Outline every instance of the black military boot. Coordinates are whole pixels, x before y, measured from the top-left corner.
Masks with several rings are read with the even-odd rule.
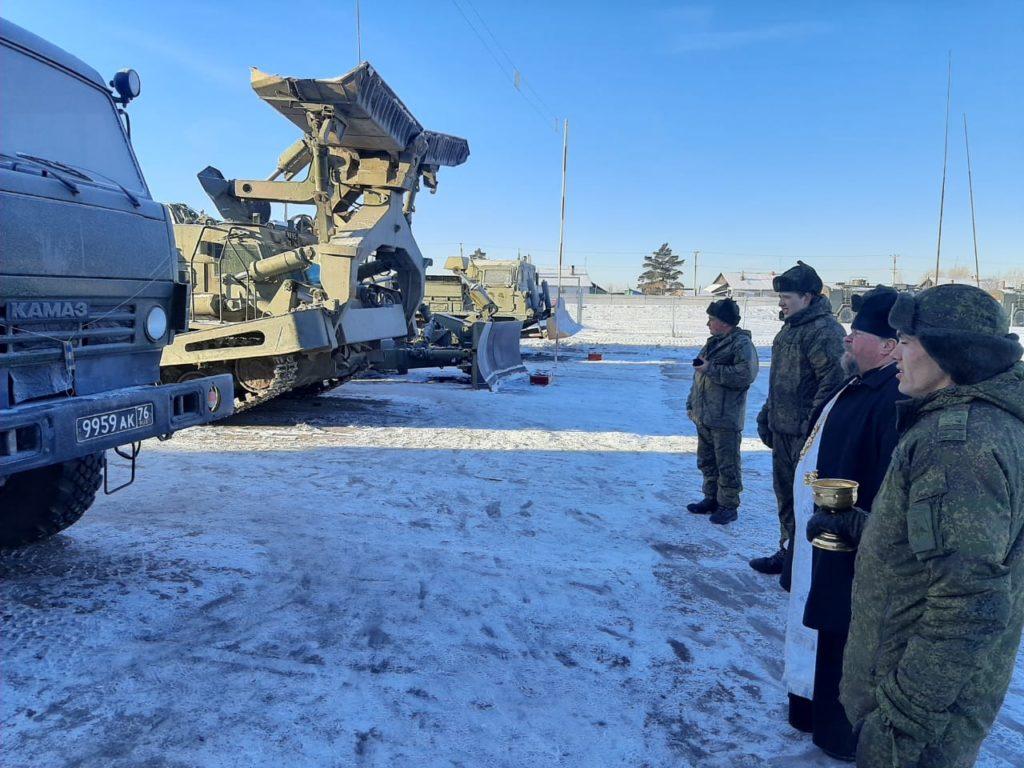
[[[718,509],[718,504],[715,499],[705,498],[702,501],[688,504],[686,508],[690,512],[696,514],[708,514],[713,512]]]
[[[750,567],[761,573],[772,575],[782,574],[785,557],[785,550],[780,548],[777,552],[769,556],[751,559],[749,562]]]
[[[738,517],[738,513],[737,508],[733,507],[720,506],[717,510],[710,515],[709,519],[711,523],[719,525],[724,525],[735,521]]]

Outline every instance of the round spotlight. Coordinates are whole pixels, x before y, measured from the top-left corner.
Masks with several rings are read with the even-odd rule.
[[[157,341],[163,338],[167,332],[168,322],[166,313],[161,306],[154,306],[149,311],[146,316],[144,328],[147,336],[151,341]]]
[[[125,105],[140,94],[141,90],[141,81],[137,72],[132,69],[125,69],[117,72],[110,84],[117,92],[120,98],[120,102]]]

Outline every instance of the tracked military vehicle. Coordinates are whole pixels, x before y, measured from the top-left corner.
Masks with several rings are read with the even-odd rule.
[[[576,333],[581,329],[569,316],[562,299],[553,307],[547,282],[539,280],[536,267],[527,259],[499,260],[478,256],[448,258],[443,266],[453,275],[428,275],[424,301],[432,312],[451,315],[462,318],[474,317],[484,313],[494,320],[514,320],[522,323],[522,330],[524,334],[566,337]]]
[[[415,320],[424,292],[425,262],[410,231],[415,199],[422,184],[435,192],[439,167],[461,165],[470,155],[465,139],[424,130],[375,70],[366,62],[342,77],[326,80],[280,77],[252,69],[251,84],[258,96],[304,132],[302,137],[284,152],[267,180],[228,180],[216,168],[203,169],[198,178],[225,222],[191,220],[181,208],[174,228],[184,268],[193,284],[191,333],[179,337],[163,355],[164,380],[181,381],[208,371],[231,371],[236,379],[236,409],[243,410],[289,390],[330,388],[372,365],[401,368],[461,363],[487,367],[499,356],[412,344],[420,334]],[[284,226],[270,223],[271,202],[312,206],[312,214],[301,214]]]
[[[999,301],[1007,315],[1010,321],[1010,326],[1020,327],[1024,326],[1024,288],[1018,289],[1008,287],[990,291],[991,295]]]
[[[186,327],[187,285],[180,281],[167,211],[152,200],[118,113],[140,92],[138,75],[129,69],[115,75],[112,93],[96,71],[73,56],[7,21],[0,20],[0,303],[0,546],[16,546],[44,539],[76,522],[91,505],[101,484],[111,493],[105,450],[114,448],[131,463],[129,478],[134,478],[140,441],[231,414],[229,376],[201,377],[170,386],[158,386],[161,348]]]
[[[856,312],[853,301],[854,295],[866,293],[871,287],[867,280],[862,278],[855,278],[846,283],[841,282],[829,288],[828,295],[834,317],[841,323],[851,323]]]

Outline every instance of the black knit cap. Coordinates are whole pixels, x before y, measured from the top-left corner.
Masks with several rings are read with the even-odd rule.
[[[823,287],[821,279],[813,268],[798,260],[797,265],[787,270],[773,279],[773,290],[778,293],[786,292],[793,293],[807,293],[820,294]]]
[[[852,329],[872,334],[884,339],[897,339],[897,330],[890,325],[888,320],[889,314],[898,296],[898,292],[892,288],[879,285],[864,294],[856,294],[852,296],[851,301],[852,308],[856,313],[851,325]]]
[[[973,286],[957,284],[946,284],[933,287],[916,294],[900,293],[889,315],[889,323],[901,333],[916,337],[930,357],[958,384],[975,384],[1007,370],[1020,359],[1024,351],[1016,334],[1008,333],[1009,320],[999,303],[986,292]]]
[[[730,298],[725,298],[718,301],[714,301],[710,303],[707,309],[707,314],[729,325],[735,326],[739,324],[741,318],[739,308],[736,302]]]

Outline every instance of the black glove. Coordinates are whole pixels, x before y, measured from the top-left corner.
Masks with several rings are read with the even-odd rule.
[[[773,448],[773,433],[766,423],[758,421],[757,426],[757,430],[759,437],[764,445],[765,445],[769,448]]]
[[[815,506],[815,512],[807,523],[806,534],[808,542],[826,532],[836,536],[846,543],[854,547],[858,547],[868,518],[868,513],[861,509],[856,507],[841,511],[835,512],[824,511]]]
[[[695,357],[692,362],[693,367],[700,368],[704,366],[705,362],[701,357]]]

